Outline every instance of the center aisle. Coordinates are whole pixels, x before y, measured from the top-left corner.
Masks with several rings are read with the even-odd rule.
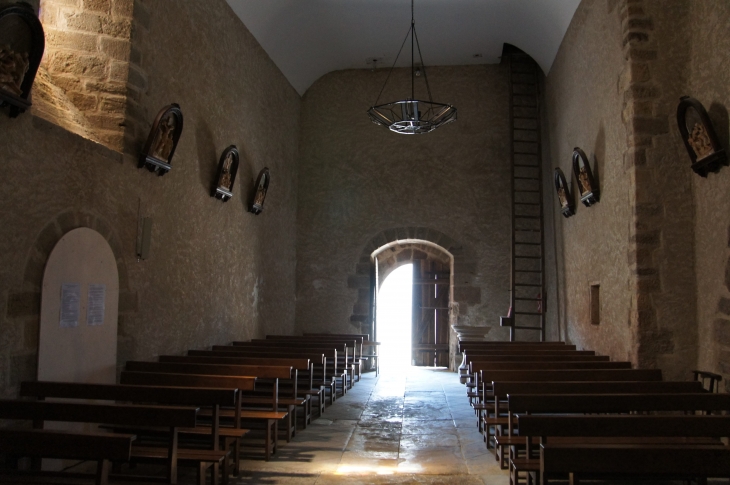
[[[476,418],[465,396],[466,390],[455,373],[441,369],[410,367],[405,372],[395,373],[382,372],[377,379],[373,373],[363,374],[362,381],[327,409],[324,415],[280,450],[270,462],[242,460],[242,476],[232,483],[280,484],[403,484],[407,483],[442,484],[508,485],[508,472],[500,469],[492,453],[488,452],[476,425]]]

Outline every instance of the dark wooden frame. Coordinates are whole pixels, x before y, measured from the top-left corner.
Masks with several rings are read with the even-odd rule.
[[[718,172],[723,165],[728,165],[726,153],[719,141],[713,125],[705,108],[697,99],[687,96],[682,96],[677,109],[677,122],[680,133],[692,163],[692,168],[694,172],[703,177],[707,177],[709,172]],[[693,108],[697,113],[700,119],[702,125],[710,141],[712,148],[712,153],[698,160],[697,154],[689,141],[690,135],[690,131],[687,126],[686,119],[687,112],[689,108]]]
[[[26,111],[32,104],[30,98],[31,91],[45,48],[45,38],[43,28],[41,23],[32,7],[23,1],[0,8],[0,26],[3,19],[10,16],[16,16],[21,18],[27,26],[31,37],[31,44],[28,56],[29,65],[20,87],[22,94],[18,96],[0,88],[0,107],[10,105],[9,116],[13,118]]]
[[[599,189],[593,175],[589,161],[584,151],[580,147],[575,147],[573,152],[572,159],[573,170],[578,184],[577,187],[581,202],[587,207],[590,207],[599,201]],[[585,192],[583,184],[580,179],[580,166],[581,162],[584,166],[588,184],[590,185],[590,190],[586,191]]]
[[[561,168],[558,167],[554,169],[554,182],[560,206],[561,212],[564,217],[568,218],[575,214],[575,206],[573,197],[567,182],[567,180]],[[559,191],[562,186],[566,197],[567,205],[564,207],[560,199],[560,195]]]
[[[144,167],[160,176],[171,170],[171,161],[174,155],[183,129],[183,114],[178,104],[172,103],[161,110],[158,114],[153,124],[143,150],[140,156],[138,168]],[[173,116],[177,119],[173,134],[173,144],[167,159],[163,160],[154,156],[152,152],[154,142],[161,129],[160,125],[163,119],[169,116]]]
[[[265,199],[268,191],[271,178],[268,167],[264,167],[259,173],[255,184],[254,189],[249,207],[249,211],[256,215],[260,214],[263,210]],[[264,198],[260,204],[255,203],[258,189],[262,182],[262,178],[264,181]]]
[[[231,145],[222,152],[219,163],[215,185],[212,190],[211,196],[226,202],[232,197],[235,180],[239,166],[240,154],[235,145]],[[232,164],[230,168],[230,186],[228,189],[221,184],[225,162],[229,155],[229,153],[232,157]]]

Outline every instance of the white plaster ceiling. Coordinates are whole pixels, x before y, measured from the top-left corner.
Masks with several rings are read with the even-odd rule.
[[[377,67],[390,67],[410,26],[411,0],[226,0],[296,90],[302,95],[320,77],[331,71],[352,68],[368,68],[367,58],[382,58]],[[425,66],[499,63],[503,43],[512,44],[531,55],[547,74],[580,0],[415,0],[415,22]],[[398,61],[399,66],[410,66],[410,50],[408,41]]]

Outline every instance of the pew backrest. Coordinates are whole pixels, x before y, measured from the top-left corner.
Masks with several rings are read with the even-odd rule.
[[[711,393],[691,394],[566,394],[559,395],[553,394],[508,394],[508,408],[510,413],[542,413],[559,414],[582,413],[616,413],[666,411],[730,411],[730,394],[715,394]]]

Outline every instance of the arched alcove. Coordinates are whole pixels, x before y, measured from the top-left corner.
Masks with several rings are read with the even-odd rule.
[[[116,383],[117,339],[117,325],[119,294],[119,276],[114,253],[104,237],[93,229],[79,228],[66,233],[53,248],[45,267],[42,289],[38,357],[38,379],[46,381],[67,381],[85,383]]]

